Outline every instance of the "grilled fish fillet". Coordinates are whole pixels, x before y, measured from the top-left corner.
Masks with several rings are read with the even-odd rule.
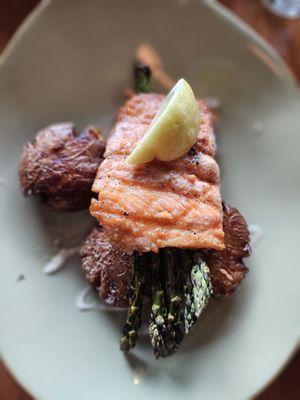
[[[211,115],[204,102],[199,102],[201,121],[197,142],[187,154],[173,161],[165,162],[155,160],[147,164],[136,166],[128,165],[125,160],[139,142],[160,106],[164,96],[156,94],[138,94],[128,100],[118,113],[115,125],[108,140],[104,160],[100,166],[92,190],[98,194],[98,200],[92,199],[90,211],[103,227],[108,238],[127,249],[143,252],[151,251],[156,252],[163,247],[172,247],[196,249],[207,248],[218,250],[224,249],[224,234],[222,226],[222,208],[219,187],[219,168],[214,158],[216,150]]]

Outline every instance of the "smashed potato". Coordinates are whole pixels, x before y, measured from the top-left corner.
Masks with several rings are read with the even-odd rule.
[[[98,129],[91,127],[86,128],[82,133],[77,134],[73,123],[61,123],[47,127],[39,132],[33,141],[24,146],[21,161],[19,167],[19,175],[21,187],[24,195],[29,196],[35,195],[40,196],[42,203],[55,211],[65,212],[68,211],[77,211],[88,208],[92,195],[91,188],[99,165],[102,161],[105,148],[105,142]]]

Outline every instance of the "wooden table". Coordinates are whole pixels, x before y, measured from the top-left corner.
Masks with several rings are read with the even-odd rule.
[[[279,52],[286,61],[297,78],[300,82],[300,21],[289,21],[272,15],[262,7],[258,0],[220,0],[223,4],[235,12],[271,43]],[[280,375],[256,400],[295,400],[300,399],[300,350]],[[26,16],[40,0],[1,0],[0,5],[0,52],[2,50],[18,26]],[[3,364],[0,363],[0,400],[32,400],[32,397],[27,394],[14,380]]]

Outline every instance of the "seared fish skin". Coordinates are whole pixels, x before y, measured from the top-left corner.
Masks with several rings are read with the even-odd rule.
[[[138,94],[129,99],[117,114],[117,120],[107,143],[104,161],[99,168],[92,190],[99,195],[97,200],[93,198],[90,209],[91,214],[96,217],[110,241],[121,244],[123,248],[133,251],[145,252],[149,251],[158,252],[159,248],[170,247],[197,249],[205,248],[219,250],[224,249],[224,234],[222,226],[222,208],[219,187],[219,169],[214,157],[216,148],[211,115],[204,102],[199,102],[201,113],[201,123],[197,142],[187,154],[173,161],[167,162],[154,161],[145,165],[135,166],[128,165],[125,160],[142,137],[146,129],[153,119],[164,97],[157,94]]]

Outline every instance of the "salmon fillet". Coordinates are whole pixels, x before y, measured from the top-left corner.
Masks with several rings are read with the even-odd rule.
[[[100,223],[109,239],[128,249],[143,252],[151,251],[156,252],[163,247],[172,247],[196,249],[207,248],[218,250],[224,249],[224,234],[222,226],[222,207],[219,186],[219,168],[214,158],[216,149],[211,116],[206,104],[200,101],[201,121],[197,142],[187,154],[173,161],[163,162],[156,160],[146,164],[137,166],[128,165],[125,160],[141,139],[160,106],[164,96],[156,94],[141,94],[131,97],[118,112],[115,125],[108,140],[104,160],[100,166],[92,188],[99,198],[92,200],[90,212]]]

